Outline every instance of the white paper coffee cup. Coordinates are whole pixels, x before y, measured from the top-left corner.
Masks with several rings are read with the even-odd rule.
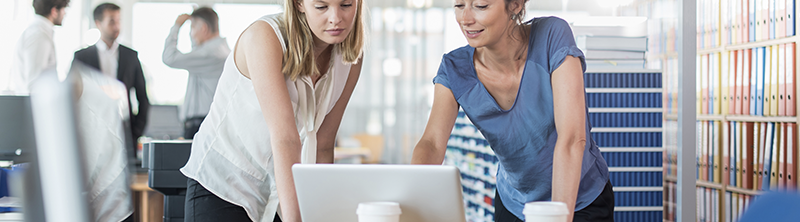
[[[364,203],[359,203],[356,213],[358,214],[358,222],[399,222],[401,211],[399,203],[393,202],[366,202]]]
[[[525,217],[525,221],[532,222],[567,222],[568,210],[566,204],[562,202],[544,201],[537,201],[531,202],[525,204],[523,211]]]

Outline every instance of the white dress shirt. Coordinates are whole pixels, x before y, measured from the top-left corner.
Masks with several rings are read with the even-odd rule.
[[[97,49],[99,58],[99,63],[101,72],[107,76],[117,79],[118,66],[119,56],[119,43],[116,41],[113,42],[111,47],[109,48],[107,44],[102,40],[98,40],[96,44]]]
[[[224,38],[218,37],[208,40],[200,45],[193,45],[191,53],[181,53],[177,48],[178,34],[180,27],[176,25],[171,28],[170,33],[165,42],[165,46],[162,55],[162,61],[168,66],[174,68],[187,70],[189,74],[186,91],[181,113],[181,118],[204,117],[208,114],[213,97],[216,90],[217,84],[223,69],[226,58],[231,51]]]
[[[53,36],[54,36],[53,23],[44,16],[36,15],[33,21],[24,31],[20,37],[16,45],[16,53],[12,67],[10,83],[10,89],[18,93],[25,94],[29,92],[29,84],[35,79],[44,71],[50,69],[55,69],[56,65],[56,57]]]

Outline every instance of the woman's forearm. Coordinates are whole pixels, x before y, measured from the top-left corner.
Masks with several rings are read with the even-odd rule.
[[[552,191],[552,200],[566,203],[569,211],[568,221],[572,221],[574,214],[580,180],[581,171],[585,140],[578,140],[567,142],[558,141],[555,148],[553,162]]]
[[[291,167],[296,163],[300,163],[300,152],[302,146],[300,141],[285,140],[283,141],[277,141],[271,145],[273,146],[275,173],[275,177],[279,200],[281,207],[281,217],[282,221],[291,222],[300,222],[301,220],[299,208]]]
[[[435,147],[433,143],[429,141],[424,140],[420,140],[420,142],[415,146],[412,157],[411,164],[442,164],[444,157],[444,152],[437,152]]]

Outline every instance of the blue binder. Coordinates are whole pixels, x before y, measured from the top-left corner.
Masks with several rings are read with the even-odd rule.
[[[756,41],[755,40],[755,32],[756,34],[755,25],[756,21],[755,18],[756,2],[755,0],[751,0],[749,3],[749,33],[749,38],[750,42]]]
[[[751,58],[750,63],[750,70],[751,68],[749,84],[750,82],[750,98],[749,105],[750,115],[756,115],[756,101],[757,103],[756,95],[757,97],[756,88],[757,73],[758,68],[757,63],[758,65],[758,48],[753,48],[750,54]]]
[[[700,168],[702,167],[700,163],[701,163],[701,157],[702,155],[700,150],[703,145],[701,141],[702,141],[702,127],[703,121],[696,121],[696,133],[697,131],[695,142],[696,140],[696,146],[695,150],[696,154],[696,161],[697,165],[695,175],[696,175],[696,179],[699,180],[700,178]]]
[[[698,40],[699,48],[711,48],[705,45],[706,29],[706,24],[705,17],[704,13],[709,13],[703,10],[702,10],[704,5],[702,4],[698,4],[697,8],[697,12],[700,14],[697,18],[698,24],[698,32],[697,36]]]
[[[787,36],[793,36],[796,34],[795,25],[796,21],[795,16],[796,5],[796,1],[792,0],[787,0],[786,3],[787,4],[786,8],[787,12],[786,25],[786,32]]]
[[[756,104],[755,111],[756,115],[760,116],[764,115],[763,111],[764,107],[764,90],[765,78],[764,80],[765,72],[765,51],[766,51],[765,47],[757,47],[756,72],[756,85],[755,83],[756,89]]]
[[[776,16],[777,2],[776,0],[769,0],[770,5],[769,8],[768,14],[769,22],[768,20],[769,35],[769,39],[775,39],[776,37],[776,28],[777,20],[775,19],[779,18]]]
[[[708,84],[708,114],[716,114],[717,110],[713,108],[715,103],[716,105],[719,96],[715,93],[718,86],[719,76],[719,58],[717,53],[714,53],[708,56],[711,61],[711,66],[709,70],[711,77],[710,75],[709,81],[710,79],[710,84]]]
[[[718,95],[715,94],[719,79],[719,59],[716,52],[709,56],[710,60],[710,75],[709,82],[710,80],[709,89],[709,96],[708,100],[709,102],[708,106],[709,114],[715,114],[716,112],[714,105],[718,99]]]
[[[738,136],[737,134],[738,122],[731,122],[730,136],[732,142],[729,144],[730,148],[725,148],[729,150],[729,185],[736,186],[736,171],[739,170],[736,166],[737,148],[736,150],[737,144],[737,140]]]

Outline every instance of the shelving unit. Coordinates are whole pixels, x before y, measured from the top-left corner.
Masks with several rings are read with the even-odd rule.
[[[590,66],[585,75],[587,99],[589,109],[589,118],[592,125],[592,135],[609,167],[609,173],[615,196],[615,221],[657,221],[663,219],[663,168],[661,159],[663,150],[663,117],[662,74],[660,70],[593,70]]]
[[[483,222],[494,221],[494,202],[496,186],[496,177],[498,161],[491,148],[482,135],[472,124],[463,111],[460,111],[456,120],[456,122],[447,145],[447,151],[445,157],[445,164],[457,166],[461,172],[462,184],[462,188],[467,219],[470,222]]]
[[[704,115],[698,114],[697,119],[699,121],[727,121],[750,122],[785,122],[790,123],[797,122],[797,118],[793,116],[762,116],[740,115]]]
[[[796,26],[794,18],[785,18],[781,10],[793,10],[788,13],[796,15],[796,0],[747,0],[743,1],[721,0],[700,0],[697,5],[698,44],[697,51],[697,138],[697,167],[698,221],[737,221],[742,212],[746,211],[752,197],[761,194],[765,190],[778,189],[765,183],[760,190],[756,185],[761,182],[757,175],[766,171],[767,177],[779,169],[764,167],[757,164],[763,160],[778,163],[791,160],[797,161],[799,153],[795,152],[790,156],[781,156],[787,150],[797,150],[797,142],[786,144],[791,138],[795,140],[799,135],[795,127],[791,135],[784,135],[783,129],[799,122],[796,113],[788,113],[789,109],[798,110],[798,104],[786,102],[782,89],[787,83],[786,79],[797,79],[796,65],[798,61],[797,48],[800,36],[795,35]],[[770,180],[774,187],[776,178],[780,181],[786,181],[788,187],[798,187],[797,180],[787,180],[781,174]],[[740,98],[757,89],[764,90],[762,95],[754,94],[747,98]],[[791,81],[794,91],[785,93],[797,95],[797,81]],[[757,131],[762,124],[775,131],[775,136],[769,130]],[[755,107],[759,109],[750,109],[752,101],[759,101],[763,104]],[[773,155],[769,150],[782,151]],[[668,182],[673,178],[669,176],[664,180]],[[741,102],[741,110],[735,107]],[[785,103],[786,107],[774,104]],[[755,172],[740,172],[749,169]],[[786,23],[795,25],[787,28]],[[795,173],[800,169],[795,166]],[[762,76],[757,79],[752,76]]]
[[[787,10],[797,16],[797,0],[787,1],[745,0],[741,1],[723,0],[639,0],[625,8],[629,11],[634,11],[636,16],[648,16],[649,37],[659,42],[652,44],[660,47],[648,49],[657,53],[648,53],[648,64],[652,63],[665,71],[665,109],[664,113],[665,141],[664,171],[665,201],[665,217],[663,221],[737,221],[739,216],[725,209],[741,212],[745,210],[745,201],[732,201],[737,196],[753,196],[761,194],[761,190],[747,189],[716,181],[699,180],[686,182],[695,172],[691,171],[699,167],[701,154],[693,155],[692,148],[704,143],[700,136],[693,145],[691,135],[694,130],[689,121],[717,122],[721,125],[732,123],[761,123],[794,124],[798,123],[797,115],[776,116],[770,115],[731,114],[727,112],[695,112],[693,103],[696,85],[699,90],[706,82],[687,74],[709,68],[697,57],[703,55],[720,55],[735,51],[788,44],[800,45],[800,36],[794,35],[797,27],[795,16],[760,22],[768,31],[775,20],[779,24],[785,21],[794,22],[787,26],[780,26],[792,31],[783,36],[779,31],[770,36],[771,32],[760,32],[757,40],[749,34],[750,13],[775,13],[781,18],[781,3],[788,3]],[[725,81],[730,71],[720,65],[711,68],[717,75],[718,81]],[[789,61],[795,64],[794,76],[797,80],[796,65],[800,64],[796,49],[790,55],[794,57]],[[726,144],[721,141],[715,149],[722,155]],[[702,200],[714,194],[717,201],[713,203]],[[752,6],[764,7],[764,11],[748,11]],[[794,93],[797,96],[797,81],[793,81]],[[716,93],[723,99],[729,91]],[[697,187],[696,193],[688,190],[692,185]],[[696,135],[702,135],[702,128],[697,128]],[[679,30],[674,36],[661,34],[674,32]],[[716,171],[725,171],[723,163]],[[759,21],[770,16],[754,17]],[[799,133],[795,131],[791,134],[797,139]],[[698,89],[696,97],[703,97]],[[702,109],[700,100],[696,109]],[[678,175],[678,169],[682,169],[682,175]],[[717,192],[705,192],[712,188]],[[799,154],[793,153],[795,161]],[[718,130],[720,134],[724,134],[723,130]],[[690,156],[695,156],[696,160],[692,160]],[[678,211],[682,211],[684,215],[679,215]],[[711,216],[706,212],[715,212]],[[697,171],[698,177],[703,172]],[[797,103],[793,107],[798,110]],[[768,75],[772,70],[765,71]],[[794,172],[800,172],[799,167]]]
[[[703,181],[698,180],[697,183],[696,181],[698,187],[712,188],[717,189],[723,190],[725,186],[721,184],[717,183],[715,183]]]

